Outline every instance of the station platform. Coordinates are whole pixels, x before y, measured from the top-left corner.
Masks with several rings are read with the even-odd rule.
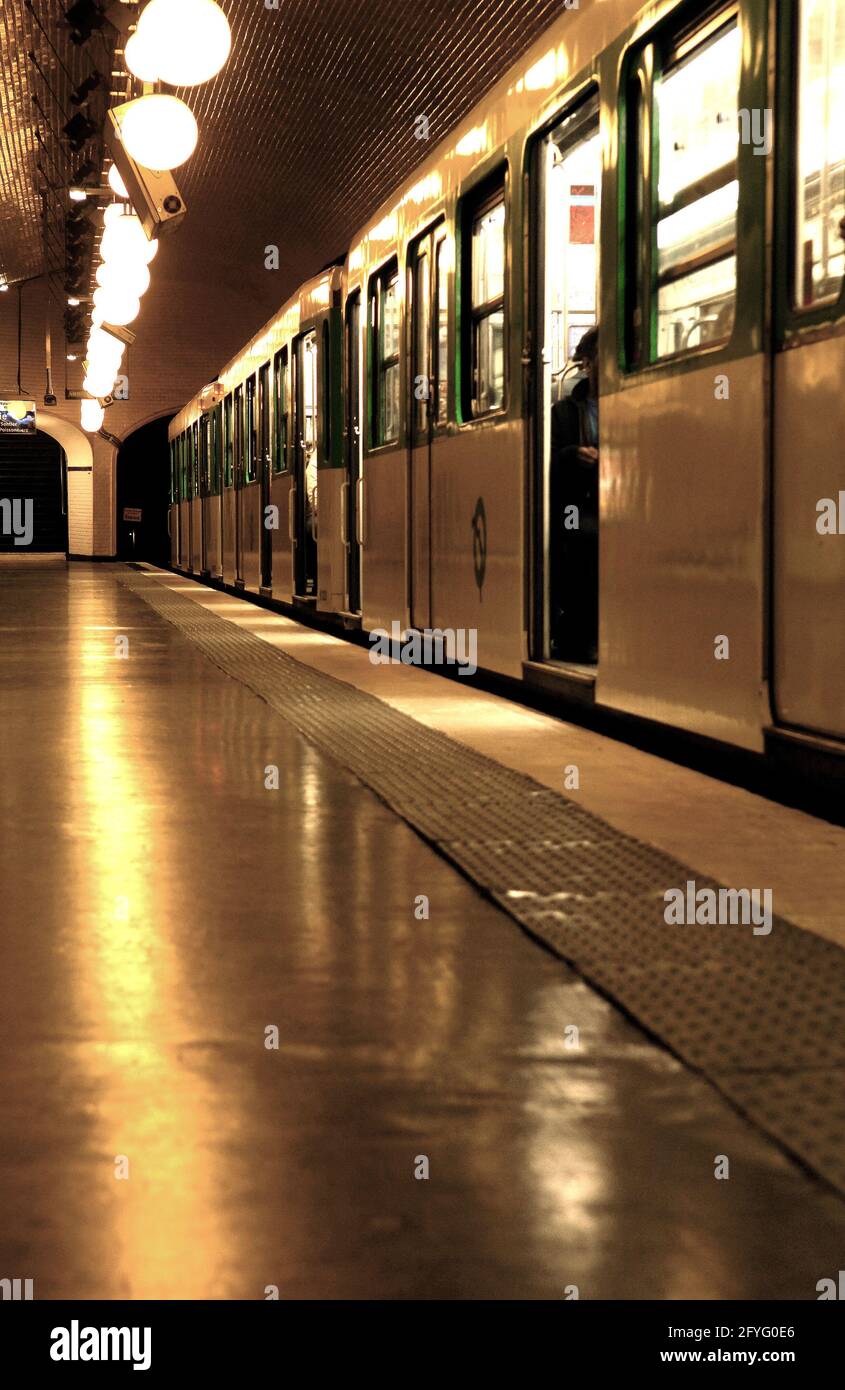
[[[818,1280],[837,1277],[845,1236],[845,831],[598,734],[415,667],[371,664],[367,650],[162,569],[4,557],[0,562],[4,739],[0,855],[5,907],[0,978],[0,1091],[3,1097],[0,1263],[49,1298],[338,1298],[816,1299]],[[771,889],[772,928],[664,923],[664,892],[687,885]]]

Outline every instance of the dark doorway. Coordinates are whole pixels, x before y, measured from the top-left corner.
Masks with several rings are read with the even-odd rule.
[[[157,565],[166,566],[170,564],[170,542],[168,530],[169,491],[170,479],[167,429],[172,417],[163,417],[141,427],[128,436],[117,455],[117,557],[124,560],[141,559]]]
[[[37,552],[67,552],[66,477],[64,452],[53,438],[39,430],[30,435],[0,434],[0,552],[26,553]]]

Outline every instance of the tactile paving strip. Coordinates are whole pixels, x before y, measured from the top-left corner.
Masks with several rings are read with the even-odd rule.
[[[615,829],[571,800],[494,761],[350,685],[308,667],[148,575],[115,564],[116,578],[186,635],[223,671],[241,681],[325,752],[344,765],[526,928],[606,993],[674,1053],[713,1082],[731,1102],[807,1166],[845,1193],[845,951],[775,915],[769,935],[754,935],[751,925],[667,925],[663,892],[694,880],[698,889],[720,885],[659,850]]]

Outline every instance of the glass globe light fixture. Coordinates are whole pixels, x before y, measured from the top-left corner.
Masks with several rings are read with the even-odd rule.
[[[214,0],[151,0],[142,13],[137,31],[155,52],[159,78],[172,86],[193,86],[207,81],[218,73],[228,58],[231,47],[231,33],[228,20]]]
[[[150,272],[146,263],[140,260],[136,261],[127,260],[126,262],[102,262],[97,269],[95,277],[98,285],[105,288],[123,289],[128,295],[140,298],[150,286]]]
[[[94,292],[94,303],[102,312],[106,322],[119,326],[127,325],[135,319],[140,309],[140,301],[138,297],[126,292],[121,288],[101,287]]]
[[[101,257],[106,262],[122,266],[127,264],[141,262],[147,265],[155,254],[157,247],[156,243],[147,240],[137,215],[126,215],[116,219],[108,225],[103,234],[100,246]]]
[[[116,372],[107,367],[98,366],[90,367],[83,381],[83,389],[93,396],[102,398],[110,394],[116,377]]]
[[[127,41],[124,50],[124,62],[129,71],[141,81],[153,83],[159,80],[159,61],[153,32],[148,26],[143,30],[139,26]]]
[[[87,432],[97,432],[101,428],[104,417],[104,410],[96,399],[81,400],[80,406],[81,426]]]
[[[143,167],[158,171],[174,169],[186,161],[193,152],[197,142],[198,132],[196,120],[187,105],[175,96],[163,94],[150,94],[141,97],[128,104],[121,122],[120,135],[123,145],[134,160]]]
[[[103,213],[103,221],[105,226],[110,226],[120,218],[126,214],[126,208],[122,203],[114,202],[105,206]]]
[[[108,174],[108,183],[113,192],[120,198],[125,199],[129,198],[128,191],[116,165],[113,163],[110,168]]]

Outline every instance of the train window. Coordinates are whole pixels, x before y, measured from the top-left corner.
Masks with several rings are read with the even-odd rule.
[[[223,408],[223,446],[224,468],[224,486],[229,489],[233,484],[233,405],[231,393],[225,398]]]
[[[180,459],[180,500],[187,500],[189,496],[188,481],[188,456],[187,435],[184,431],[179,439]]]
[[[797,77],[796,234],[794,295],[796,307],[804,308],[838,299],[845,270],[845,102],[845,3],[841,0],[800,0],[798,22]]]
[[[198,490],[201,497],[208,497],[210,490],[209,465],[209,439],[208,435],[209,425],[209,416],[204,414],[199,420],[199,481]]]
[[[243,470],[243,388],[239,385],[234,392],[232,412],[233,468],[233,475],[235,486],[240,487],[242,482]]]
[[[246,381],[245,404],[244,437],[244,474],[246,483],[254,481],[257,476],[257,451],[255,397],[255,378],[252,374]]]
[[[221,414],[219,406],[212,413],[210,421],[210,489],[212,495],[219,495],[221,480]]]
[[[328,461],[331,457],[331,417],[332,413],[331,388],[331,365],[330,334],[328,321],[324,321],[322,328],[322,409],[321,414],[323,458]]]
[[[436,244],[435,271],[436,276],[435,299],[437,319],[435,340],[436,358],[434,369],[436,384],[436,424],[443,425],[447,422],[448,414],[448,243],[444,236]]]
[[[201,478],[201,465],[199,453],[199,424],[195,422],[191,429],[191,480],[193,496],[199,496],[201,490],[200,486]]]
[[[427,240],[418,251],[413,269],[413,311],[414,361],[413,365],[414,387],[413,396],[415,420],[414,425],[416,434],[425,434],[428,429],[428,409],[432,377],[430,317],[430,259]]]
[[[474,416],[483,415],[502,407],[504,400],[505,369],[504,348],[505,220],[504,187],[500,187],[492,199],[488,199],[473,215],[471,230],[471,356],[472,366],[471,389],[471,409]]]
[[[656,222],[656,357],[660,358],[729,338],[733,324],[736,280],[736,224],[739,186],[737,176],[737,114],[740,59],[740,33],[735,15],[699,42],[695,38],[667,60],[664,72],[655,85],[656,147],[659,152]]]
[[[276,353],[274,360],[274,440],[273,467],[275,472],[285,471],[288,466],[288,350],[287,346]]]
[[[175,453],[176,447],[174,441],[170,441],[169,448],[170,470],[170,504],[176,502],[176,472]]]
[[[370,319],[372,376],[371,395],[370,438],[372,447],[398,442],[399,436],[400,368],[399,281],[397,264],[393,263],[372,280],[370,294]]]

